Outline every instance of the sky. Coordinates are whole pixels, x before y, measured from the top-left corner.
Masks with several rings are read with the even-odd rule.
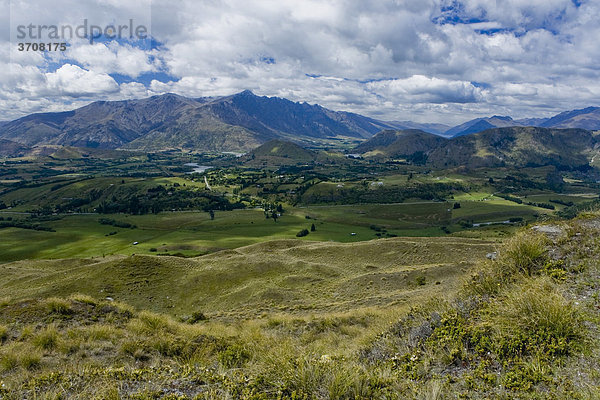
[[[476,117],[507,114],[515,118],[550,116],[562,111],[600,105],[600,0],[323,0],[160,0],[36,1],[0,0],[0,120],[10,120],[35,112],[71,110],[97,100],[118,100],[140,98],[171,92],[190,97],[223,96],[249,89],[258,95],[275,96],[318,104],[334,110],[350,111],[385,120],[407,120],[454,125]],[[66,51],[19,51],[19,43],[40,41],[29,36],[28,25],[48,43],[50,29],[40,26],[81,27],[84,21],[103,30],[103,35],[52,39],[49,41],[68,44]],[[124,26],[121,37],[104,28]],[[141,35],[128,35],[130,28],[142,27]]]

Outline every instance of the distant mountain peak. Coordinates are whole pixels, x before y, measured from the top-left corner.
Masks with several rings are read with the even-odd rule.
[[[240,92],[233,96],[248,96],[257,97],[251,90],[247,89]]]

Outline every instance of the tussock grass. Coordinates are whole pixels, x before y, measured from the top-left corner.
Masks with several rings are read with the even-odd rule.
[[[0,370],[7,372],[14,370],[20,367],[25,370],[32,370],[40,367],[43,354],[28,343],[13,343],[3,348],[0,354]]]
[[[66,300],[58,298],[49,298],[45,300],[45,304],[49,312],[57,314],[66,315],[70,314],[72,311],[70,303]]]
[[[33,336],[32,342],[35,346],[43,350],[53,350],[57,347],[59,339],[59,332],[52,324],[38,333]]]
[[[162,315],[147,311],[142,311],[137,317],[130,322],[129,327],[132,330],[137,333],[152,335],[163,335],[169,333],[176,333],[180,328],[180,324],[179,324],[167,315]]]
[[[12,298],[4,296],[6,297],[0,297],[0,308],[3,307],[5,307],[11,303],[11,299]]]
[[[173,316],[133,308],[124,304],[76,295],[63,299],[13,301],[0,310],[0,324],[10,330],[9,340],[0,346],[0,377],[14,398],[54,398],[211,399],[372,399],[519,398],[523,399],[556,398],[586,399],[598,394],[600,375],[595,370],[600,363],[600,347],[596,334],[600,321],[598,296],[592,294],[600,281],[597,263],[600,247],[591,233],[578,228],[564,231],[573,236],[556,245],[526,229],[500,248],[497,260],[486,261],[458,295],[446,296],[430,288],[430,276],[422,287],[412,283],[403,294],[411,301],[352,303],[349,299],[357,294],[388,299],[378,292],[372,294],[350,270],[347,277],[342,269],[310,265],[329,279],[325,288],[333,290],[312,301],[329,301],[332,307],[316,309],[265,307],[260,310],[241,309],[238,313],[212,311],[209,319],[193,325]],[[260,263],[238,268],[257,282],[238,281],[238,294],[252,298],[253,290],[264,295],[266,282],[282,283],[275,272],[282,264],[271,266],[263,259]],[[298,291],[287,290],[284,299],[292,304],[298,296],[312,293],[302,285],[314,283],[297,272],[284,281],[293,283]],[[211,261],[212,272],[228,278],[236,276],[213,255]],[[291,243],[270,244],[294,258],[301,249]],[[332,249],[307,243],[316,252],[315,259],[330,256],[317,253]],[[381,274],[381,270],[361,266],[361,274]],[[222,257],[243,260],[239,252],[226,252]],[[424,247],[418,244],[402,250],[417,253]],[[548,273],[555,270],[563,271],[561,280]],[[388,271],[386,285],[398,278]],[[405,275],[411,282],[423,272]],[[294,269],[308,268],[297,260]],[[369,276],[364,280],[383,281]],[[389,259],[400,257],[396,251]],[[391,251],[387,243],[381,248]]]
[[[513,275],[519,273],[531,276],[541,268],[548,259],[546,246],[550,243],[545,235],[529,232],[520,232],[508,241],[504,246],[500,256],[501,267],[505,274]]]
[[[548,249],[549,241],[544,235],[524,230],[519,232],[502,245],[498,250],[498,258],[494,260],[487,260],[481,264],[477,272],[473,275],[471,280],[462,288],[466,295],[475,294],[481,296],[496,295],[507,285],[536,274],[541,270],[548,260]]]
[[[78,293],[77,293],[70,296],[69,299],[70,300],[87,304],[91,305],[95,305],[99,302],[98,301],[92,297],[84,294]]]
[[[552,282],[544,278],[529,282],[511,289],[501,301],[494,302],[490,309],[488,318],[493,321],[504,351],[517,355],[537,353],[552,355],[568,355],[580,348],[583,344],[585,331],[582,325],[582,316],[580,311],[560,293]]]

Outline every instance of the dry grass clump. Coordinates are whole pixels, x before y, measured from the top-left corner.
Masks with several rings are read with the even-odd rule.
[[[38,333],[33,336],[32,343],[39,349],[48,351],[56,349],[59,339],[59,333],[55,326],[49,325],[42,330]]]
[[[28,343],[12,343],[4,347],[0,353],[0,371],[7,372],[14,370],[20,367],[25,370],[32,370],[38,368],[41,364],[42,356],[43,356],[41,352]]]

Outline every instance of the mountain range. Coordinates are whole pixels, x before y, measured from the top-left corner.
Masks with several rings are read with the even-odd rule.
[[[398,124],[388,123],[348,112],[335,112],[317,105],[298,103],[275,97],[259,97],[248,90],[234,95],[217,98],[206,98],[192,99],[172,94],[151,97],[146,99],[108,102],[102,100],[72,111],[34,114],[0,125],[0,138],[25,146],[54,145],[112,149],[116,148],[149,151],[163,150],[176,148],[203,151],[247,151],[273,139],[283,139],[308,142],[335,137],[346,137],[356,139],[367,139],[383,129],[403,128]]]
[[[575,128],[591,130],[600,130],[600,107],[588,107],[588,108],[563,112],[551,118],[528,118],[515,120],[508,116],[494,116],[487,118],[479,118],[471,120],[449,129],[443,133],[443,136],[450,137],[456,137],[479,132],[489,129],[516,126],[532,126],[550,128],[558,128],[562,129]],[[427,131],[431,133],[436,132]]]
[[[508,116],[497,116],[475,119],[454,127],[438,124],[422,124],[409,121],[383,121],[353,113],[333,111],[318,105],[296,102],[276,97],[257,96],[248,90],[231,96],[217,97],[187,98],[172,93],[143,99],[118,101],[98,101],[71,111],[33,114],[11,121],[0,123],[0,156],[23,155],[33,147],[51,145],[106,149],[119,149],[149,151],[180,149],[199,151],[227,151],[246,152],[272,140],[292,141],[305,146],[333,138],[363,141],[382,131],[399,131],[420,131],[445,137],[459,137],[490,129],[520,126],[536,126],[550,128],[577,128],[600,131],[600,108],[595,107],[565,112],[550,118],[535,118],[515,120]],[[431,142],[438,141],[434,136],[415,142],[411,145],[431,148]]]
[[[418,130],[394,131],[383,131],[356,147],[353,151],[368,157],[395,158],[404,158],[436,168],[452,168],[462,166],[473,168],[480,167],[532,167],[553,165],[561,169],[575,169],[586,170],[600,151],[600,135],[589,130],[569,128],[563,129],[532,127],[518,127],[495,128],[476,133],[449,138],[444,138]]]

